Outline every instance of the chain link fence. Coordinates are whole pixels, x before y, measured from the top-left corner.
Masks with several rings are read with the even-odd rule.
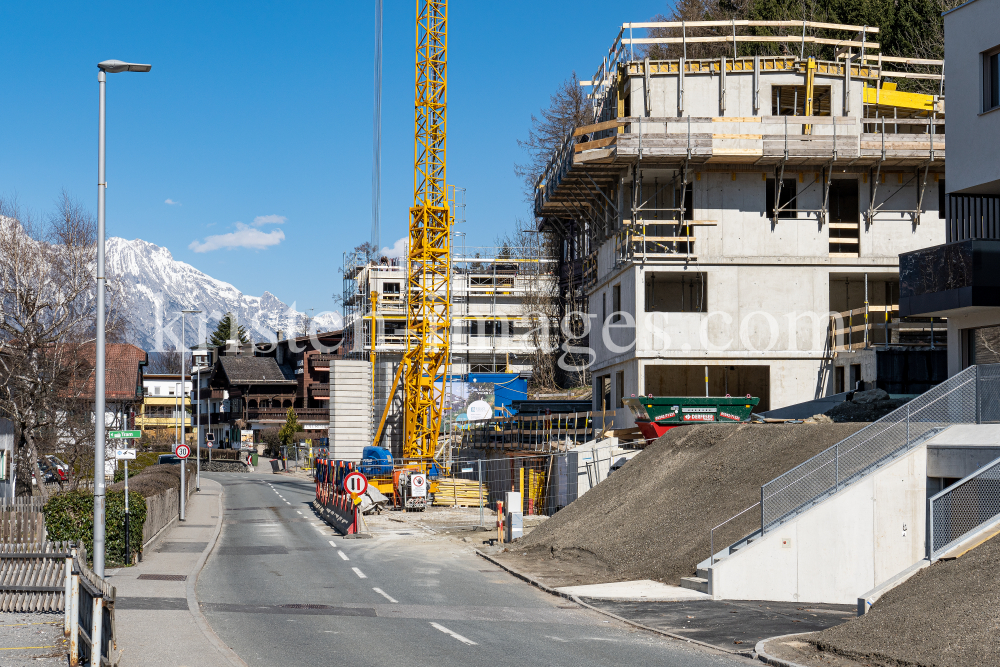
[[[953,424],[967,424],[980,422],[982,416],[992,417],[991,421],[1000,421],[1000,406],[994,398],[1000,397],[1000,365],[970,367],[840,442],[761,487],[761,530],[766,532],[789,517],[816,503],[878,467],[889,462]],[[987,402],[984,397],[993,397]]]

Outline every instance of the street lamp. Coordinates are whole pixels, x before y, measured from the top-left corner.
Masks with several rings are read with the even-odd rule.
[[[199,314],[203,311],[192,309],[181,310],[182,316],[181,359],[181,371],[180,375],[181,379],[181,431],[180,444],[186,444],[186,397],[187,391],[185,379],[185,362],[186,314]],[[185,475],[186,461],[182,459],[181,464],[180,520],[185,521],[186,490],[185,483]]]
[[[130,63],[114,60],[107,60],[98,64],[99,100],[99,144],[97,270],[95,365],[95,446],[93,555],[94,571],[97,576],[103,578],[105,573],[105,519],[106,515],[105,460],[105,342],[106,337],[105,324],[105,192],[107,185],[105,173],[105,96],[106,74],[130,71],[149,72],[152,65]],[[92,664],[100,664],[101,652],[101,642],[95,642],[92,647]],[[102,637],[102,614],[97,614],[94,620],[94,636]]]

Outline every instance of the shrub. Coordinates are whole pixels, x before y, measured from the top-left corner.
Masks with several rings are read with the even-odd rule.
[[[55,541],[83,541],[89,554],[93,554],[93,515],[94,501],[93,494],[88,491],[79,490],[53,495],[43,508],[48,538]],[[125,504],[124,491],[108,489],[106,497],[106,560],[117,563],[125,563]],[[130,493],[129,499],[130,521],[130,550],[133,555],[141,552],[143,528],[146,516],[146,501],[141,493]]]

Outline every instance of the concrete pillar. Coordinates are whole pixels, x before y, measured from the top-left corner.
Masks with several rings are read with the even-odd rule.
[[[352,360],[335,360],[330,362],[330,417],[329,444],[330,458],[341,460],[359,461],[364,447],[371,444],[371,370],[369,362]]]

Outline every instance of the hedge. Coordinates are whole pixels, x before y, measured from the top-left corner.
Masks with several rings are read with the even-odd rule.
[[[48,539],[55,541],[83,541],[89,554],[93,555],[93,517],[94,497],[90,491],[80,490],[53,495],[43,507]],[[108,491],[106,498],[106,559],[110,562],[125,563],[125,504],[123,491]],[[142,547],[143,526],[146,518],[146,502],[144,497],[137,493],[130,493],[129,499],[130,519],[130,551],[133,556],[139,553]]]

